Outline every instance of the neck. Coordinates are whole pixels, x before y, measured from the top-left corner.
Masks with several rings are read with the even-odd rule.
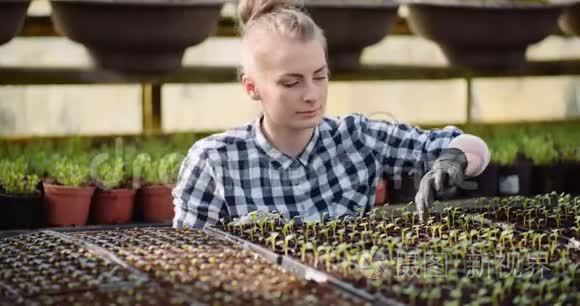
[[[279,151],[291,157],[296,157],[303,152],[312,137],[315,128],[299,129],[293,129],[278,127],[272,124],[264,117],[261,126],[262,132],[268,141]]]

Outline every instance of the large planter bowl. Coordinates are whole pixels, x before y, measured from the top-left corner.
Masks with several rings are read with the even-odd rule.
[[[324,32],[327,39],[329,59],[329,64],[332,70],[353,70],[360,66],[359,59],[364,48],[380,42],[388,33],[397,18],[398,4],[393,0],[307,0],[304,4],[307,11]]]
[[[539,42],[558,30],[558,18],[564,7],[571,5],[571,1],[563,0],[557,3],[547,3],[519,2],[506,0],[492,1],[478,1],[456,0],[452,1],[434,0],[411,0],[408,4],[409,11],[408,22],[413,32],[438,44],[449,61],[450,65],[473,69],[491,70],[515,69],[520,68],[526,64],[526,50],[529,45]]]
[[[28,7],[30,3],[30,0],[0,0],[0,45],[4,44],[10,41],[21,29],[25,20]]]
[[[580,3],[570,7],[565,8],[562,15],[561,15],[559,20],[561,29],[568,34],[573,35],[580,36]]]
[[[154,0],[50,0],[53,10],[52,19],[57,31],[74,41],[83,44],[88,50],[97,65],[105,69],[130,74],[161,74],[170,72],[179,68],[186,48],[198,44],[214,33],[217,28],[223,0],[178,0],[174,1]]]

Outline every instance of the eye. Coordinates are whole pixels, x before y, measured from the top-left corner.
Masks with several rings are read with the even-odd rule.
[[[294,82],[285,82],[281,83],[281,85],[287,88],[290,88],[298,84],[298,82],[296,81]]]
[[[313,79],[318,80],[325,80],[326,78],[326,76],[322,76],[320,77],[316,77]]]

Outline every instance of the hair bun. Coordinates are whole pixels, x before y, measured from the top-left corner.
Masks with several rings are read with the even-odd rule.
[[[298,1],[290,0],[240,0],[238,7],[238,18],[240,25],[242,29],[251,21],[256,19],[259,17],[277,10],[282,9],[290,9],[299,7]]]

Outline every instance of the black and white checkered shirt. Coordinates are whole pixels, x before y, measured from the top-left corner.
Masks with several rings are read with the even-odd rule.
[[[245,126],[199,140],[192,146],[182,164],[177,184],[173,191],[175,209],[174,226],[202,227],[207,224],[216,224],[222,217],[239,218],[253,211],[276,211],[286,218],[300,217],[305,221],[319,220],[320,216],[325,213],[332,218],[355,213],[359,209],[369,209],[374,202],[376,185],[381,176],[396,180],[411,170],[424,172],[430,168],[432,163],[442,149],[447,147],[451,140],[462,133],[459,129],[452,127],[436,130],[426,131],[403,124],[372,120],[360,115],[350,115],[339,119],[324,118],[315,130],[311,140],[303,152],[294,159],[278,151],[267,141],[260,128],[260,119]]]

